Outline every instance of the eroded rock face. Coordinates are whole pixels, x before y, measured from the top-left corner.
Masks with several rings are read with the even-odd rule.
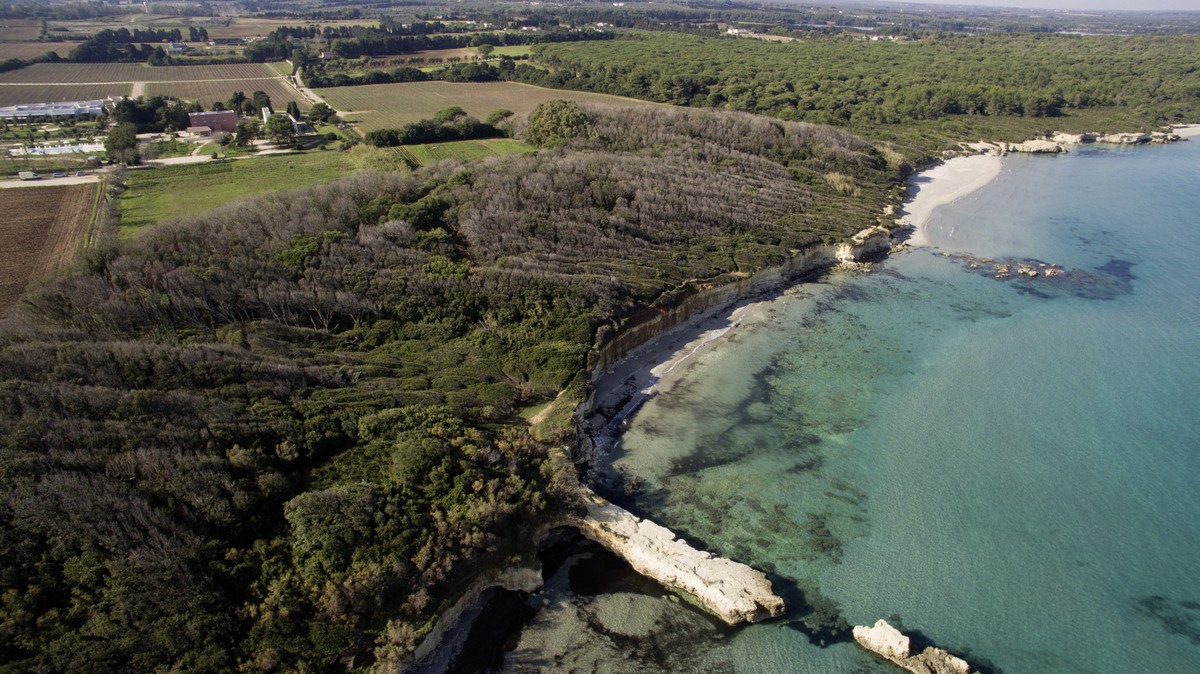
[[[707,608],[728,623],[755,622],[782,615],[785,609],[783,599],[774,594],[771,583],[763,573],[743,564],[696,549],[679,539],[669,530],[651,521],[641,519],[593,494],[589,494],[587,500],[587,515],[576,524],[582,533],[624,559],[637,571],[670,587],[682,590],[694,596]]]
[[[873,627],[857,626],[853,627],[853,636],[860,645],[892,662],[899,667],[915,674],[969,674],[972,670],[971,664],[943,649],[930,647],[916,655],[910,655],[911,645],[910,639],[881,618]]]

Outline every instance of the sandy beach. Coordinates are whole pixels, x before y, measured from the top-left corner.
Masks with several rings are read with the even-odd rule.
[[[778,293],[728,306],[713,308],[657,336],[633,351],[594,378],[594,395],[592,409],[586,418],[589,434],[600,453],[610,450],[624,429],[622,424],[633,416],[645,401],[654,395],[658,381],[699,353],[719,343],[732,330],[745,327],[764,318],[771,303],[780,297]],[[900,213],[916,228],[909,244],[925,246],[924,226],[934,209],[963,197],[983,187],[1000,173],[1002,158],[992,155],[974,155],[953,159],[910,178],[909,199]]]
[[[934,168],[921,172],[910,180],[908,198],[900,213],[914,228],[909,244],[919,246],[928,245],[925,226],[933,211],[938,207],[949,204],[982,188],[998,176],[1001,170],[1002,160],[999,156],[981,154],[954,158]]]
[[[1192,138],[1200,135],[1200,124],[1193,125],[1175,126],[1172,132],[1184,138]]]
[[[591,437],[599,453],[610,451],[624,429],[622,424],[636,413],[643,403],[655,394],[657,382],[697,354],[719,342],[732,330],[749,325],[764,318],[766,308],[778,296],[765,296],[705,311],[661,334],[635,349],[594,379],[594,395],[592,409],[586,419]]]

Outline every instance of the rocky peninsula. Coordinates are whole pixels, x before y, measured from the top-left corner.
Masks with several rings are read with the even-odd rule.
[[[786,607],[783,599],[775,595],[770,581],[763,573],[743,564],[696,549],[667,529],[647,519],[641,519],[588,491],[586,497],[586,515],[573,523],[586,537],[600,544],[629,563],[636,571],[669,587],[684,591],[696,598],[704,607],[731,625],[747,622],[752,623],[783,615]]]

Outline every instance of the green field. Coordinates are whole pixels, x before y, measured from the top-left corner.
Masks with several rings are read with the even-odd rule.
[[[409,123],[432,117],[436,112],[451,106],[460,106],[469,114],[482,119],[496,109],[508,109],[518,114],[526,114],[540,103],[557,99],[625,105],[656,105],[644,101],[601,94],[550,89],[510,82],[482,83],[451,83],[437,81],[343,87],[317,90],[318,94],[342,114],[344,119],[354,124],[363,132],[387,128],[398,128]]]
[[[502,46],[494,47],[492,53],[492,57],[505,56],[515,57],[524,56],[528,56],[531,52],[531,47],[528,45],[516,45],[512,46]],[[479,48],[475,48],[476,54]]]
[[[316,151],[304,154],[275,155],[219,162],[130,170],[127,175],[128,190],[120,197],[121,237],[132,236],[138,229],[174,218],[200,213],[236,200],[276,190],[302,187],[336,180],[355,168],[345,153]]]
[[[290,77],[293,70],[293,66],[285,61],[281,61],[277,62],[273,62],[266,64],[269,67],[279,75],[283,77]]]

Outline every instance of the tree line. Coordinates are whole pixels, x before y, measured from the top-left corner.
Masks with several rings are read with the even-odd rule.
[[[1162,121],[1195,116],[1200,95],[1200,69],[1195,68],[1200,39],[1194,36],[1156,37],[1152,36],[1100,37],[1028,34],[963,36],[933,35],[908,43],[875,42],[842,37],[804,40],[781,44],[734,38],[710,38],[672,33],[599,43],[534,46],[534,60],[550,68],[549,72],[522,71],[522,80],[553,87],[582,89],[683,105],[758,112],[782,118],[863,128],[938,119],[957,115],[1051,117],[1075,110],[1112,106],[1143,111]],[[673,56],[667,60],[657,55],[664,50]]]
[[[329,49],[341,58],[403,54],[419,51],[474,47],[486,44],[494,46],[519,45],[613,39],[613,33],[604,31],[559,29],[533,32],[478,32],[455,34],[418,34],[396,33],[370,27],[361,26],[343,29],[339,32],[331,31],[331,35],[345,34],[349,37],[334,37],[329,42]],[[265,39],[247,45],[244,56],[252,61],[290,59],[297,46],[293,40],[293,29],[283,28],[271,32]]]

